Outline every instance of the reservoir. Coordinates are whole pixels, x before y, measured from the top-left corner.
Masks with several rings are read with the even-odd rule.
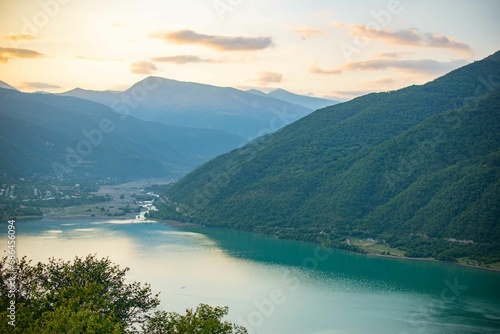
[[[425,333],[500,333],[500,273],[444,263],[372,257],[338,250],[325,249],[318,245],[277,239],[273,237],[229,230],[205,228],[179,228],[156,222],[112,220],[68,220],[17,221],[16,236],[18,257],[26,256],[31,260],[45,262],[51,257],[72,260],[76,256],[95,254],[99,257],[106,257],[123,268],[128,266],[127,280],[151,284],[154,293],[160,292],[161,306],[164,310],[184,313],[185,308],[195,308],[200,302],[216,306],[229,306],[229,314],[226,320],[245,326],[250,333],[277,334],[345,334],[388,333],[402,334]],[[7,254],[7,226],[2,223],[0,252]]]

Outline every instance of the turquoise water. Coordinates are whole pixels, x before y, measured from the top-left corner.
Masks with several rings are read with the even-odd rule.
[[[359,333],[500,333],[500,273],[434,262],[400,260],[371,257],[335,250],[327,250],[313,244],[279,240],[271,237],[227,230],[201,228],[185,229],[174,228],[161,223],[142,223],[127,221],[42,220],[17,222],[17,255],[25,255],[36,261],[45,261],[50,257],[66,259],[93,254],[103,257],[109,256],[112,261],[130,269],[128,280],[150,283],[155,292],[161,292],[162,308],[179,312],[202,303],[221,306],[228,305],[230,310],[227,320],[247,326],[250,333],[350,334]],[[7,229],[4,223],[1,233],[1,252],[5,252],[7,244]]]

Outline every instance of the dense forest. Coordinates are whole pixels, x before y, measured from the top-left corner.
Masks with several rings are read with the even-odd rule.
[[[469,259],[479,264],[500,262],[500,51],[483,60],[472,63],[422,86],[411,86],[400,90],[366,95],[350,101],[319,110],[273,134],[259,138],[241,148],[209,161],[182,179],[168,190],[155,217],[191,221],[212,226],[226,227],[272,234],[276,237],[318,242],[342,248],[358,249],[346,243],[346,237],[370,238],[402,250],[410,257],[429,257],[449,261]]]

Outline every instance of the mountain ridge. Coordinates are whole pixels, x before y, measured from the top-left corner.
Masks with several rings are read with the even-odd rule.
[[[267,95],[278,99],[286,101],[290,103],[304,106],[313,110],[321,109],[335,104],[340,103],[337,101],[315,97],[296,94],[285,90],[280,88],[278,88],[268,93]]]
[[[249,93],[260,96],[265,96],[270,97],[287,102],[293,104],[302,106],[309,109],[314,110],[320,109],[339,103],[338,101],[331,100],[327,99],[308,96],[292,93],[280,88],[278,88],[268,93],[265,93],[256,89],[247,90]]]
[[[83,92],[70,91],[60,94],[64,96],[74,96],[91,100],[104,104],[118,111],[126,109],[129,114],[140,119],[178,126],[212,129],[222,131],[248,139],[254,138],[264,133],[269,133],[310,113],[310,109],[266,96],[259,96],[230,87],[221,87],[199,83],[180,81],[153,76],[149,76],[117,95],[108,93],[87,91]]]

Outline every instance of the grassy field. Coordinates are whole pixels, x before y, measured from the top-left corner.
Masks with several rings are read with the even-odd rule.
[[[114,203],[103,202],[103,203],[88,204],[75,206],[71,206],[62,208],[50,208],[49,211],[44,213],[49,214],[55,216],[87,216],[92,217],[92,215],[100,217],[102,216],[106,216],[109,214],[122,213],[124,211],[117,209],[123,205],[118,206]],[[136,214],[134,212],[124,215],[116,216],[118,217],[132,217]],[[129,206],[134,210],[138,205],[133,204]]]
[[[387,255],[402,257],[404,256],[404,252],[395,248],[392,248],[386,244],[379,242],[375,243],[362,239],[352,238],[350,240],[351,244],[359,247],[366,251],[368,254]]]
[[[470,259],[465,257],[466,258],[459,258],[458,261],[459,264],[475,266],[480,266],[480,265],[477,261],[471,260]],[[489,263],[486,265],[481,265],[481,267],[492,268],[490,269],[500,270],[500,262],[496,262],[494,263]]]

